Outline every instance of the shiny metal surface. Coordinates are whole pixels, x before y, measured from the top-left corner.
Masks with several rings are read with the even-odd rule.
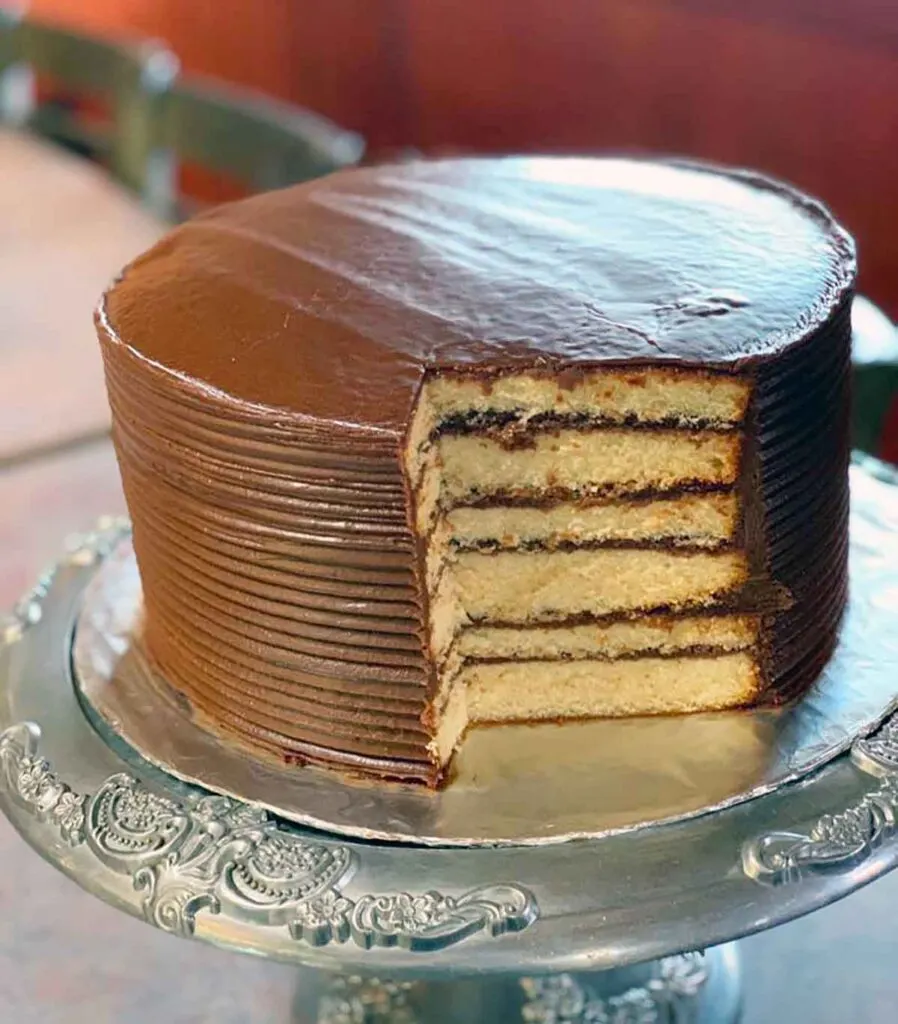
[[[397,982],[348,976],[331,977],[323,972],[301,971],[298,993],[291,1019],[294,1024],[471,1024],[484,1021],[493,1024],[687,1024],[737,1024],[740,1008],[740,970],[734,943],[712,949],[706,954],[693,953],[609,972],[522,977],[479,978]]]
[[[730,940],[815,910],[875,879],[898,864],[898,725],[891,723],[808,777],[754,800],[683,822],[603,838],[536,847],[434,848],[353,841],[277,822],[258,809],[186,785],[107,744],[89,724],[70,684],[71,634],[85,587],[115,536],[109,525],[63,559],[53,575],[24,600],[0,630],[0,805],[24,838],[46,859],[104,901],[167,931],[297,964],[396,978],[593,971],[616,968]],[[871,524],[881,535],[880,515]]]
[[[221,739],[192,719],[183,702],[149,666],[139,645],[140,585],[131,545],[125,538],[87,586],[75,633],[74,652],[75,680],[101,732],[124,740],[141,757],[179,779],[254,804],[294,823],[363,839],[432,845],[541,844],[600,837],[707,813],[761,795],[800,778],[846,750],[855,737],[874,728],[898,700],[898,489],[857,466],[852,469],[852,598],[837,653],[813,690],[793,706],[684,716],[511,726],[473,730],[461,749],[454,781],[437,794],[419,786],[366,782],[319,768],[267,763]]]

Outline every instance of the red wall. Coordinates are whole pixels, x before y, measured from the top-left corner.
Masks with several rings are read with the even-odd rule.
[[[499,151],[536,149],[592,151],[608,147],[673,151],[762,168],[796,182],[827,200],[860,239],[863,288],[898,318],[898,5],[894,0],[253,0],[33,0],[32,11],[89,27],[167,38],[187,69],[218,74],[306,104],[365,134],[376,152],[407,144],[430,150],[453,148]]]

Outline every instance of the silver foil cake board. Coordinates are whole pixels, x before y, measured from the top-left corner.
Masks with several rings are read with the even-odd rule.
[[[801,778],[848,749],[855,737],[873,729],[896,705],[898,693],[898,488],[856,465],[852,468],[851,597],[837,652],[811,691],[792,705],[691,715],[508,726],[472,730],[461,747],[452,784],[438,793],[419,786],[366,781],[323,768],[264,762],[207,730],[148,663],[137,640],[141,609],[140,581],[129,538],[122,538],[87,584],[75,624],[73,658],[75,684],[96,727],[112,742],[124,741],[133,753],[181,780],[258,806],[294,823],[360,839],[444,846],[549,844],[607,836],[706,814],[765,794]]]
[[[890,718],[870,736],[855,736],[849,750],[800,780],[736,805],[667,825],[561,844],[455,848],[373,843],[318,832],[283,822],[257,806],[180,782],[97,732],[82,709],[71,680],[72,634],[86,588],[121,536],[110,523],[64,557],[3,625],[0,652],[0,805],[20,833],[46,859],[104,901],[169,932],[305,966],[339,971],[347,985],[355,975],[405,980],[571,973],[618,969],[729,941],[820,908],[879,877],[898,863],[898,718]],[[581,987],[565,994],[566,980],[546,984],[543,1017],[529,1013],[528,1020],[588,1019],[551,1015],[552,1000],[596,1001]],[[672,989],[659,973],[634,989],[665,1000]],[[667,962],[668,975],[690,977],[689,958]],[[875,530],[881,529],[880,513],[866,516]],[[681,1020],[659,1016],[621,1019]]]

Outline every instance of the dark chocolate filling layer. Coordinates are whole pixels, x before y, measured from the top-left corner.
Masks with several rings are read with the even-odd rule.
[[[703,494],[726,493],[733,490],[732,485],[693,480],[683,482],[672,488],[660,488],[654,487],[634,488],[623,485],[598,485],[576,489],[572,488],[554,487],[543,488],[538,491],[523,489],[515,491],[496,491],[485,494],[475,488],[463,497],[455,499],[442,510],[447,511],[457,507],[485,508],[506,506],[540,508],[548,508],[563,503],[573,502],[583,506],[629,502],[645,502],[674,498],[690,494]]]
[[[756,612],[753,608],[753,595],[741,591],[730,595],[725,595],[707,603],[684,603],[680,605],[646,605],[642,607],[600,614],[586,612],[573,615],[561,613],[555,618],[532,618],[524,622],[488,621],[475,621],[477,625],[490,626],[488,628],[518,630],[522,628],[533,629],[565,627],[583,625],[607,625],[621,622],[638,621],[648,617],[680,618],[687,617],[717,617],[723,615],[750,615],[767,614],[767,612]]]
[[[585,431],[612,427],[648,431],[668,431],[672,429],[698,430],[728,433],[739,428],[740,424],[700,418],[664,417],[649,421],[630,414],[619,418],[585,413],[563,413],[545,412],[527,416],[524,409],[512,411],[487,410],[453,414],[441,420],[430,434],[431,442],[445,435],[485,434],[498,440],[508,446],[526,446],[524,438],[531,433],[549,433],[565,430]]]
[[[450,547],[457,552],[474,551],[489,555],[510,551],[534,552],[539,551],[555,551],[596,550],[605,548],[631,550],[662,550],[686,553],[704,553],[734,549],[733,540],[718,540],[706,543],[697,543],[694,537],[686,536],[679,537],[671,536],[660,538],[648,538],[640,540],[620,539],[587,539],[579,541],[566,540],[520,539],[512,545],[503,544],[500,539],[484,539],[469,541],[453,537],[450,541]]]
[[[724,648],[712,645],[692,645],[670,650],[651,648],[622,652],[616,655],[610,655],[597,651],[587,655],[560,654],[555,657],[547,657],[543,656],[523,658],[468,656],[464,659],[466,664],[514,664],[543,663],[561,661],[565,662],[594,661],[608,663],[619,661],[636,661],[648,658],[667,660],[674,660],[684,658],[694,658],[713,659],[751,649],[753,645],[745,644],[740,646]]]

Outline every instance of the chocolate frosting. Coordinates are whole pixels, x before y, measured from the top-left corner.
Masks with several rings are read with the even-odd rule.
[[[775,354],[822,323],[841,300],[854,279],[853,244],[819,205],[767,180],[703,167],[620,160],[510,158],[454,160],[352,170],[210,212],[177,229],[133,265],[106,301],[110,329],[150,360],[237,399],[367,431],[397,435],[404,431],[423,372],[428,368],[642,361],[728,366]]]
[[[197,712],[278,758],[329,761],[391,777],[434,780],[426,748],[430,669],[422,651],[424,594],[400,449],[422,378],[441,368],[488,375],[510,368],[567,374],[601,363],[681,364],[749,375],[754,383],[742,484],[749,501],[743,526],[756,586],[777,582],[792,604],[767,617],[767,669],[774,697],[797,692],[812,679],[833,645],[846,591],[849,310],[855,270],[852,242],[821,207],[779,184],[710,167],[615,160],[519,158],[447,161],[355,170],[211,212],[177,229],[125,271],[98,310],[114,430],[145,596],[148,651]]]

